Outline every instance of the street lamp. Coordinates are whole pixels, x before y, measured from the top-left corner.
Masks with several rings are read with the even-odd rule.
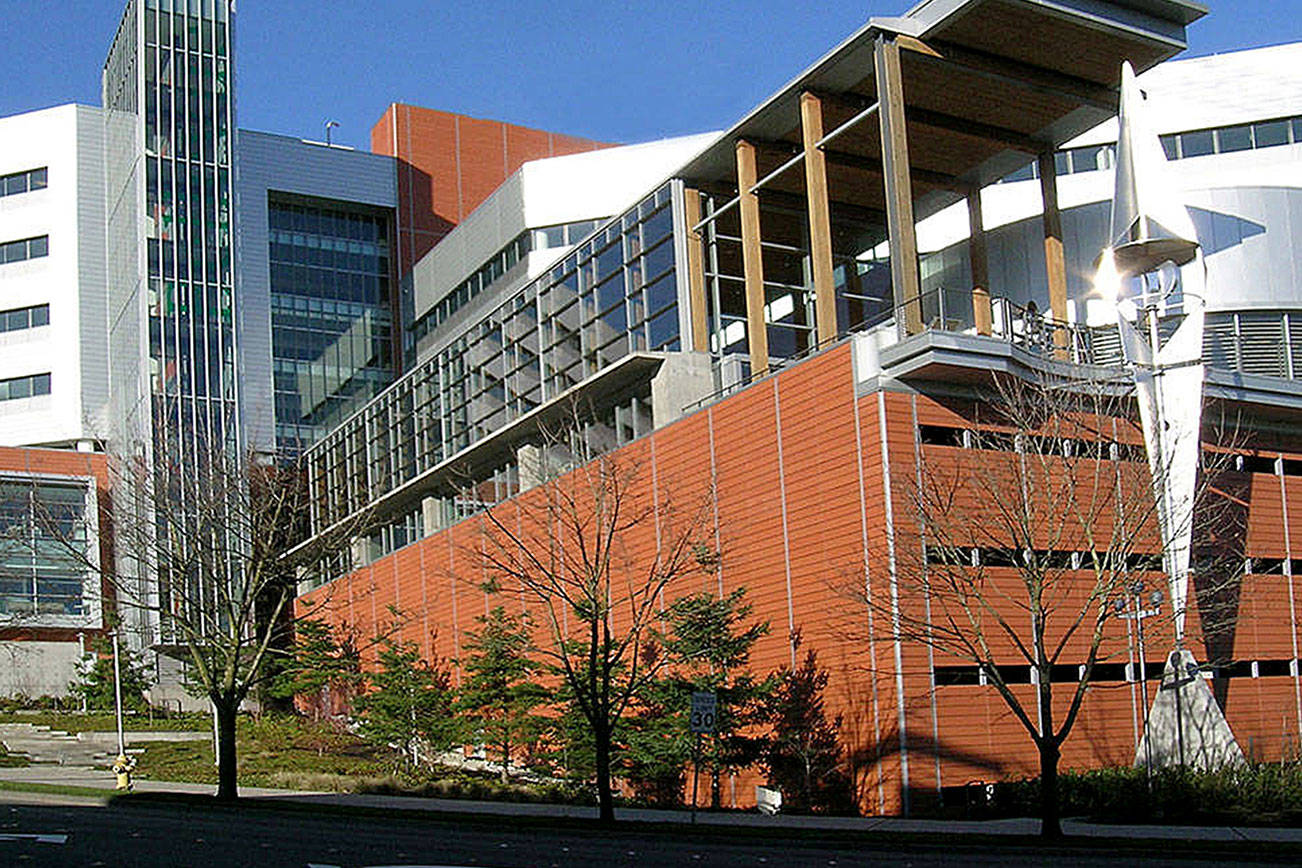
[[[1138,678],[1141,688],[1141,695],[1144,711],[1144,727],[1141,739],[1145,752],[1146,778],[1150,792],[1152,785],[1152,752],[1148,729],[1149,706],[1147,684],[1147,666],[1143,623],[1146,618],[1160,614],[1164,596],[1161,590],[1154,590],[1145,596],[1143,581],[1136,580],[1127,589],[1127,595],[1114,599],[1111,604],[1116,618],[1135,622],[1139,663]],[[1130,628],[1128,622],[1127,629],[1129,639]]]

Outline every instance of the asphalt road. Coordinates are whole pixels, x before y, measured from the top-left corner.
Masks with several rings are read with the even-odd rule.
[[[514,868],[521,866],[623,866],[685,868],[696,866],[878,866],[989,865],[1047,866],[1120,864],[1154,866],[1222,866],[1234,860],[1210,854],[1179,857],[1154,844],[1151,852],[1115,852],[1105,845],[1068,850],[1013,844],[955,840],[917,841],[801,835],[781,837],[736,831],[698,833],[688,829],[597,829],[581,826],[526,824],[500,818],[483,820],[341,814],[260,806],[227,808],[164,804],[115,806],[5,803],[0,804],[0,866],[274,866],[358,868],[362,866],[464,866]]]

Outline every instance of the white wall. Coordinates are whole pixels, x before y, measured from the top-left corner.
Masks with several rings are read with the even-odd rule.
[[[51,374],[51,395],[0,401],[0,445],[59,444],[88,437],[98,425],[92,418],[107,397],[107,340],[104,328],[104,247],[102,151],[103,127],[99,110],[69,105],[0,119],[0,176],[47,166],[48,188],[0,198],[0,242],[49,235],[49,256],[0,266],[0,311],[46,303],[50,304],[50,325],[0,334],[0,379],[44,373]],[[94,368],[93,376],[83,383],[83,365]]]

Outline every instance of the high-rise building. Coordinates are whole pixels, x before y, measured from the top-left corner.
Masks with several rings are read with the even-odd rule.
[[[103,103],[106,114],[109,287],[113,421],[118,439],[144,450],[165,450],[171,462],[184,465],[213,441],[242,449],[234,248],[232,226],[234,105],[232,89],[232,17],[230,0],[129,0],[103,72]]]

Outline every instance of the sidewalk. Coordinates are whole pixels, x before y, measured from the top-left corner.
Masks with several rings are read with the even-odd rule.
[[[1039,820],[1027,818],[987,821],[962,821],[869,817],[764,816],[756,813],[699,813],[695,821],[701,826],[894,833],[903,834],[1035,836],[1039,831]],[[596,808],[563,805],[496,802],[393,796],[315,792],[249,787],[240,787],[241,798],[391,811],[446,812],[508,817],[596,818]],[[1302,828],[1217,827],[1098,824],[1065,819],[1063,829],[1068,836],[1161,840],[1281,843],[1302,844]],[[24,768],[0,768],[0,780],[104,789],[106,797],[114,786],[113,775],[94,769],[41,765]],[[646,823],[691,823],[690,812],[682,810],[618,809],[616,818]],[[136,779],[137,792],[212,795],[213,785]]]

